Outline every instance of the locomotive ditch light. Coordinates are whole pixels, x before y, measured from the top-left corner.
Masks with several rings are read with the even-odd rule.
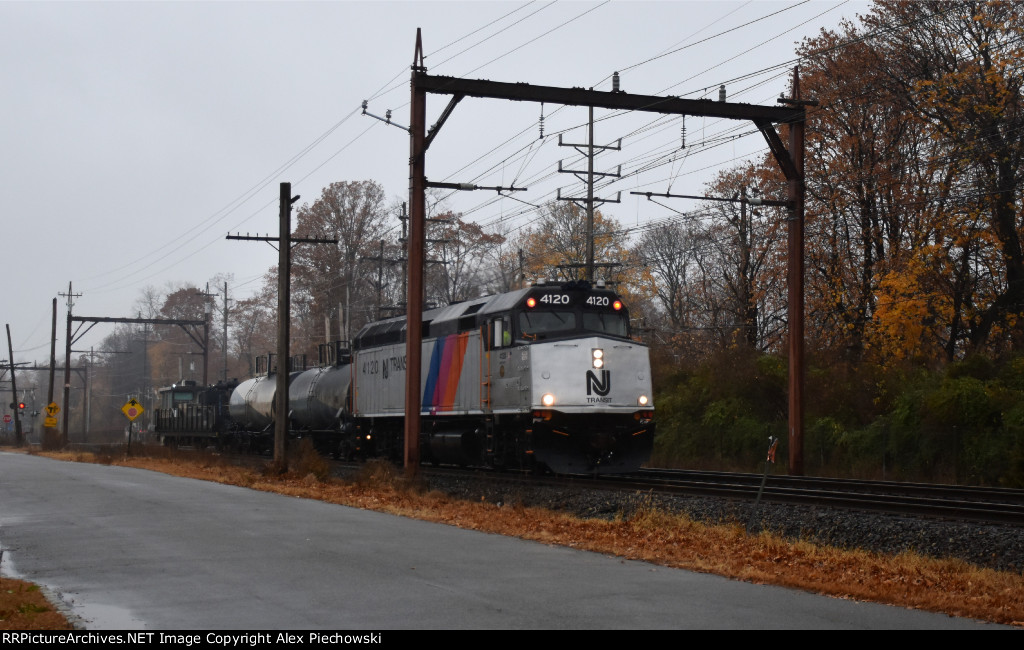
[[[549,407],[553,406],[555,402],[555,397],[552,393],[547,393],[543,395],[541,400],[543,405]]]
[[[648,397],[645,395],[640,395],[638,399],[638,404],[641,406],[647,406],[649,401]]]
[[[592,364],[594,368],[599,369],[604,366],[604,353],[603,349],[597,348],[592,350]]]

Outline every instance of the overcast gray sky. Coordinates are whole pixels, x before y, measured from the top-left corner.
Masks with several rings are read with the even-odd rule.
[[[430,74],[610,90],[612,72],[620,71],[624,92],[717,98],[719,84],[726,84],[729,101],[771,105],[789,86],[796,42],[869,9],[865,1],[540,1],[527,2],[0,2],[0,83],[4,89],[0,135],[0,209],[3,213],[4,289],[0,315],[11,327],[16,361],[46,360],[49,349],[51,300],[73,283],[76,316],[130,316],[143,288],[191,283],[201,286],[218,274],[233,274],[230,298],[249,297],[277,256],[268,244],[225,240],[227,232],[276,233],[279,183],[291,182],[300,204],[314,201],[331,181],[375,180],[396,203],[407,199],[409,142],[406,132],[361,114],[361,101],[369,100],[369,111],[408,125],[409,75],[417,26],[421,29]],[[427,154],[427,177],[434,180],[526,186],[513,200],[480,191],[450,196],[447,206],[490,228],[523,229],[537,216],[533,207],[580,187],[571,175],[556,173],[558,161],[579,169],[578,155],[556,141],[585,142],[587,109],[544,106],[545,139],[538,138],[538,104],[467,99],[460,104]],[[611,143],[623,137],[622,151],[601,154],[597,166],[611,170],[622,164],[624,177],[600,191],[611,199],[621,190],[623,202],[603,208],[623,224],[639,227],[673,215],[672,211],[627,193],[636,190],[700,194],[715,172],[767,151],[763,139],[749,123],[687,118],[687,149],[680,149],[680,120],[597,111],[596,141]],[[109,326],[97,326],[75,346],[85,350],[109,334]],[[436,120],[448,97],[429,96],[428,125]],[[66,299],[59,298],[58,349],[62,349]]]

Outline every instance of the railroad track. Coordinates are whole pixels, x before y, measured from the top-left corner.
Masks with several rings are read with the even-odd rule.
[[[763,501],[932,517],[966,521],[1024,526],[1024,490],[881,481],[868,481],[807,477],[768,476],[761,497]],[[674,493],[751,500],[755,499],[761,487],[762,475],[754,474],[677,470],[648,469],[631,476],[611,477],[606,482],[621,488],[654,490]]]
[[[808,477],[768,476],[761,497],[762,502],[834,508],[865,512],[928,517],[938,519],[1024,527],[1024,490],[881,481],[867,481]],[[493,480],[524,486],[544,486],[572,491],[583,488],[611,491],[637,491],[679,495],[723,498],[738,501],[755,501],[761,488],[762,475],[756,474],[660,469],[646,469],[632,475],[592,477],[586,476],[534,476],[510,472],[498,473],[440,467],[424,469],[424,476],[466,477],[481,481]]]
[[[885,481],[869,481],[816,477],[768,476],[761,491],[762,474],[650,468],[631,475],[594,477],[582,476],[530,476],[525,473],[426,467],[422,470],[425,476],[440,474],[472,477],[476,480],[503,481],[536,486],[542,485],[570,490],[582,488],[618,491],[649,491],[670,494],[724,498],[742,501],[754,501],[760,490],[762,502],[836,508],[867,512],[919,516],[949,520],[1024,527],[1024,490]],[[352,464],[335,461],[338,468]]]

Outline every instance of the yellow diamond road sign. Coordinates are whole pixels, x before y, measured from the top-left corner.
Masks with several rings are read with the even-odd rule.
[[[136,399],[132,398],[122,407],[122,411],[130,421],[133,421],[144,412],[144,408],[142,406]]]
[[[44,409],[49,416],[52,417],[56,416],[60,411],[60,407],[54,402],[52,402],[44,408]]]

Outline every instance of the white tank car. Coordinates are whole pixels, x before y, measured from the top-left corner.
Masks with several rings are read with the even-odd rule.
[[[240,429],[248,431],[260,431],[273,425],[273,413],[274,397],[276,390],[276,377],[272,375],[264,375],[251,378],[243,382],[233,391],[229,405],[230,415]]]
[[[241,383],[232,392],[229,403],[229,412],[237,428],[242,431],[257,432],[273,428],[276,409],[276,390],[277,376],[276,372],[272,371],[252,378]],[[298,371],[289,372],[289,383],[302,373]],[[261,357],[260,361],[266,362],[267,357]]]

